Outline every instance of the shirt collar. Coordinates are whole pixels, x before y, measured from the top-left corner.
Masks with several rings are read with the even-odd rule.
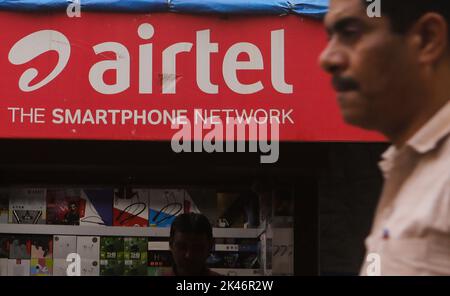
[[[379,166],[385,177],[386,178],[388,174],[388,173],[392,168],[394,164],[394,159],[398,152],[398,151],[394,145],[391,145],[387,150],[382,156],[382,160],[379,162]]]
[[[437,147],[440,142],[450,134],[450,100],[446,105],[439,110],[410,140],[407,141],[406,146],[412,149],[419,154],[424,154],[433,150]],[[394,164],[394,160],[402,149],[398,149],[392,144],[382,156],[382,160],[379,164],[379,166],[385,175],[388,173]]]
[[[407,145],[414,149],[414,150],[420,154],[424,154],[436,148],[442,139],[446,138],[450,133],[450,101],[448,101],[445,106],[440,109],[435,116],[424,125],[407,143]]]

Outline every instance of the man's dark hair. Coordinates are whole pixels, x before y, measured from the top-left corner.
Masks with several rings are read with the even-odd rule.
[[[431,12],[435,12],[441,15],[446,19],[449,29],[449,40],[450,38],[450,0],[381,0],[381,12],[383,16],[387,16],[390,20],[394,32],[402,34],[407,32],[418,19],[426,13]],[[365,0],[360,0],[367,6],[372,3]]]
[[[176,217],[171,226],[170,233],[170,238],[171,242],[174,236],[176,232],[187,233],[201,234],[205,234],[209,240],[213,240],[212,228],[210,223],[206,216],[201,214],[191,213],[185,213]]]

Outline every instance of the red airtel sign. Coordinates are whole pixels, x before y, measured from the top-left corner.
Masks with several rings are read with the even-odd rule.
[[[279,123],[280,141],[378,141],[383,139],[380,135],[351,127],[343,123],[328,77],[318,68],[317,57],[327,41],[320,22],[293,16],[230,17],[163,14],[149,14],[83,13],[81,18],[69,18],[64,13],[36,14],[0,12],[1,39],[0,48],[0,138],[104,139],[127,140],[170,140],[175,132],[171,124],[181,118],[195,122],[200,118],[267,118]]]

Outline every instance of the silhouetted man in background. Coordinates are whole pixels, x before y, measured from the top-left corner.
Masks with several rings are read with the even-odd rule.
[[[218,274],[209,270],[206,264],[207,259],[213,249],[214,243],[212,228],[208,220],[204,215],[192,213],[178,215],[171,226],[170,235],[170,248],[174,262],[173,269],[173,275],[182,276],[213,276]]]

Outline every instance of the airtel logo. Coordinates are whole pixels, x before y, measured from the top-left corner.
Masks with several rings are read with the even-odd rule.
[[[8,57],[10,62],[15,65],[21,65],[29,62],[35,58],[49,51],[56,51],[58,55],[58,62],[57,64],[50,74],[41,81],[33,85],[30,85],[31,81],[38,75],[38,70],[34,68],[27,69],[21,76],[19,80],[19,88],[25,92],[30,92],[38,89],[48,84],[62,72],[68,63],[71,51],[69,40],[64,35],[57,31],[51,30],[43,30],[31,34],[18,41],[11,49]]]
[[[67,37],[58,31],[52,30],[43,30],[31,34],[18,41],[11,49],[9,53],[9,61],[15,65],[22,65],[49,51],[55,51],[58,55],[58,62],[49,75],[37,83],[31,84],[38,74],[38,70],[34,68],[26,69],[19,79],[19,88],[25,92],[32,92],[45,86],[57,77],[67,66],[71,53],[71,46]],[[162,50],[160,54],[162,61],[162,94],[175,94],[177,79],[177,59],[189,54],[195,45],[196,73],[195,77],[198,88],[203,92],[209,94],[219,94],[219,85],[211,81],[211,55],[219,52],[219,44],[211,41],[211,30],[196,31],[196,43],[184,42],[175,43]],[[106,52],[113,52],[117,58],[99,61],[91,67],[88,76],[90,84],[95,91],[107,95],[118,94],[130,88],[131,57],[128,48],[123,44],[111,41],[98,44],[92,48],[95,55],[101,55]],[[222,77],[227,87],[234,92],[243,95],[252,94],[262,91],[265,87],[261,81],[256,79],[251,83],[242,83],[238,78],[238,71],[265,71],[264,57],[258,46],[249,42],[239,42],[231,45],[226,51],[222,63]],[[136,33],[145,43],[139,45],[138,67],[139,73],[139,94],[153,94],[153,45],[149,40],[155,35],[155,29],[151,24],[143,23],[138,28]],[[293,85],[285,82],[284,37],[284,30],[275,30],[270,32],[270,73],[272,85],[275,91],[284,94],[293,94]],[[103,78],[105,72],[113,70],[115,74],[115,83],[106,83]],[[248,59],[243,61],[237,59],[242,53],[247,55]]]

